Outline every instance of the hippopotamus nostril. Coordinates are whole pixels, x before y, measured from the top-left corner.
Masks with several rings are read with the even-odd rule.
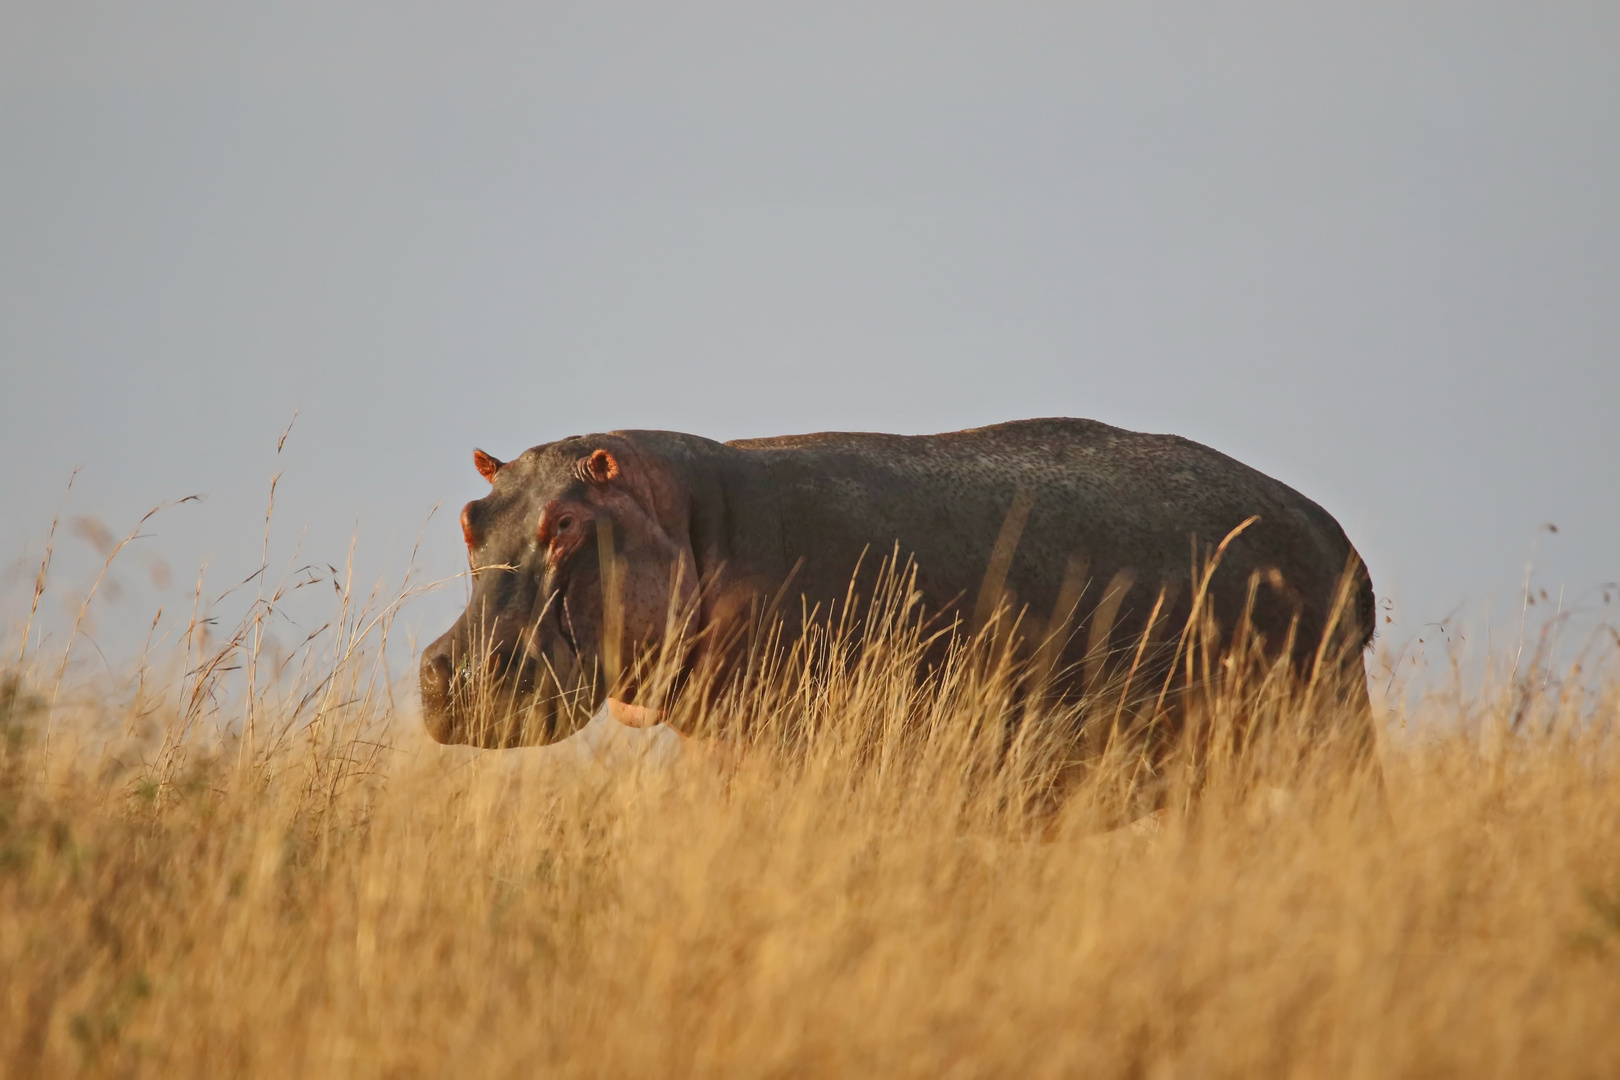
[[[449,658],[442,654],[430,654],[423,657],[421,674],[423,687],[442,695],[448,692],[453,670]]]
[[[451,709],[453,667],[450,658],[443,653],[429,652],[423,656],[421,664],[420,681],[424,719],[430,733],[437,741],[444,742],[450,741],[453,735]]]

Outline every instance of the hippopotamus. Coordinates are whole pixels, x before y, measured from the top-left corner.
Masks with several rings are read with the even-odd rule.
[[[763,640],[788,643],[813,619],[854,618],[880,564],[907,566],[909,591],[936,626],[969,630],[1019,611],[1050,632],[1039,647],[1060,695],[1081,696],[1108,662],[1162,625],[1172,643],[1195,608],[1227,631],[1241,624],[1275,657],[1286,653],[1303,674],[1331,653],[1366,698],[1361,653],[1374,635],[1375,609],[1371,579],[1345,532],[1327,511],[1289,486],[1207,446],[1175,435],[1140,433],[1085,419],[1047,417],[924,436],[835,432],[723,442],[669,431],[629,430],[570,437],[533,447],[508,462],[476,449],[473,462],[491,489],[460,513],[473,585],[466,612],[421,655],[420,682],[425,728],[435,740],[493,748],[554,743],[578,729],[607,696],[634,698],[633,658],[673,646],[677,666],[720,665]],[[774,633],[761,638],[762,612],[774,613]],[[1218,569],[1199,574],[1219,547]]]

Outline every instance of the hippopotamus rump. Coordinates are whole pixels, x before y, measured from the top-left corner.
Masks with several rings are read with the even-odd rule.
[[[791,639],[806,611],[824,619],[851,596],[852,575],[889,557],[912,561],[922,605],[942,625],[971,626],[1006,599],[1049,625],[1073,626],[1052,666],[1062,693],[1081,694],[1102,642],[1123,652],[1168,612],[1172,642],[1191,610],[1196,561],[1227,540],[1205,601],[1219,626],[1231,628],[1244,618],[1275,653],[1286,648],[1305,670],[1327,634],[1338,633],[1365,696],[1360,654],[1374,632],[1372,582],[1344,531],[1330,514],[1294,489],[1213,449],[1177,436],[1133,432],[1090,420],[1052,417],[934,435],[827,433],[721,442],[676,432],[636,430],[572,437],[534,447],[507,463],[475,450],[475,465],[492,487],[460,515],[474,583],[468,609],[422,656],[420,681],[426,729],[440,742],[496,747],[549,743],[570,735],[608,694],[634,695],[634,686],[611,687],[632,657],[677,637],[690,644],[686,664],[748,636],[736,631],[766,607],[781,615],[778,640]],[[492,707],[470,704],[479,680]]]

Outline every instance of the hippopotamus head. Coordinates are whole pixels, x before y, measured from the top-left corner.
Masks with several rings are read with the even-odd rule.
[[[486,496],[465,505],[460,516],[472,580],[471,602],[453,627],[424,651],[419,672],[424,720],[429,733],[440,742],[499,747],[553,742],[574,732],[610,691],[617,697],[633,696],[647,658],[672,641],[678,642],[695,606],[697,582],[682,485],[669,463],[620,434],[571,438],[532,448],[510,463],[475,450],[475,466],[492,487]]]

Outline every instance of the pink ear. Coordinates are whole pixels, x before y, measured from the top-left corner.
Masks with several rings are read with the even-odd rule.
[[[619,476],[620,469],[615,457],[606,449],[597,449],[587,457],[581,459],[579,466],[581,473],[590,480],[598,484],[605,484]]]
[[[497,471],[503,467],[505,463],[480,449],[475,449],[473,456],[476,469],[487,481],[493,484]]]

